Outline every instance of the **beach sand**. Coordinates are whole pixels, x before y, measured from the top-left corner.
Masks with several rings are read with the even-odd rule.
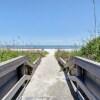
[[[35,51],[40,50],[41,52],[41,50],[49,52],[54,52],[58,50],[58,49],[11,49],[11,50],[18,51],[31,51],[29,50],[33,51],[34,50]],[[67,51],[71,52],[70,51],[78,50],[80,49],[59,49],[60,50]]]

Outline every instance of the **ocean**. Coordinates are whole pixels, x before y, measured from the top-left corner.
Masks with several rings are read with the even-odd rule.
[[[73,49],[78,48],[76,49],[81,48],[81,46],[69,45],[3,45],[1,46],[0,44],[0,48],[6,48],[17,49],[15,48],[20,49]]]

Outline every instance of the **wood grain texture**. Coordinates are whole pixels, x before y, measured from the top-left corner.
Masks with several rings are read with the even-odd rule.
[[[100,95],[100,63],[94,62],[96,61],[89,60],[85,58],[79,57],[73,57],[75,58],[71,59],[67,62],[65,62],[61,57],[59,61],[64,65],[62,66],[66,66],[67,69],[69,69],[67,73],[69,73],[69,76],[68,76],[70,80],[74,81],[78,84],[76,85],[79,86],[85,94],[90,100],[98,100],[99,97],[100,99],[99,93]],[[75,70],[76,68],[76,72]],[[74,71],[74,75],[73,73]],[[90,81],[91,79],[91,83]],[[70,70],[71,69],[73,70]],[[78,90],[78,87],[77,88]]]
[[[5,98],[2,100],[10,100],[10,98],[11,98],[15,95],[19,88],[23,85],[26,80],[29,81],[34,73],[39,64],[41,60],[41,58],[36,59],[33,63],[28,60],[29,59],[23,56],[19,56],[19,57],[14,58],[10,60],[0,63],[0,90],[1,94],[0,95],[0,100],[3,96]],[[32,72],[29,76],[28,74],[29,68],[30,68]],[[4,95],[7,94],[6,96]],[[27,84],[26,82],[25,84]],[[20,98],[20,95],[19,96]]]
[[[11,100],[12,98],[21,86],[23,83],[24,85],[25,80],[29,80],[30,78],[30,76],[26,75],[24,75],[14,86],[2,99],[3,100]]]

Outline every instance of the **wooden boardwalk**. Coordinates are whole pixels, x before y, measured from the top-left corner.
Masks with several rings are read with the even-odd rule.
[[[27,57],[21,56],[17,57],[4,62],[0,63],[0,100],[46,100],[79,100],[77,99],[84,100],[100,100],[100,63],[98,63],[88,59],[80,57],[72,57],[74,58],[67,60],[69,61],[65,61],[61,58],[58,59],[58,63],[57,61],[54,56],[55,52],[55,50],[50,50],[48,55],[41,60],[41,58],[36,59],[33,63],[29,61]],[[60,72],[60,67],[61,67],[65,70],[61,72]],[[66,80],[65,78],[66,76]]]
[[[74,100],[72,95],[71,94],[69,87],[67,83],[63,72],[60,72],[60,67],[57,61],[54,56],[55,51],[52,50],[47,56],[43,58],[40,64],[32,78],[30,82],[26,88],[24,93],[22,97],[22,100]]]

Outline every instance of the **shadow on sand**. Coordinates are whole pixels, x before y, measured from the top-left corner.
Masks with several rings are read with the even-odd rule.
[[[68,78],[68,75],[66,71],[63,71],[65,76],[66,82],[70,90],[72,97],[73,95],[74,100],[79,100],[77,94],[77,92],[75,91],[71,82]],[[58,60],[58,62],[60,66],[60,67],[64,69],[64,68],[60,62]]]
[[[68,76],[66,72],[64,70],[64,73],[67,85],[68,85],[72,96],[73,96],[74,100],[79,100],[77,96],[77,94],[73,87],[71,81],[66,77]]]

